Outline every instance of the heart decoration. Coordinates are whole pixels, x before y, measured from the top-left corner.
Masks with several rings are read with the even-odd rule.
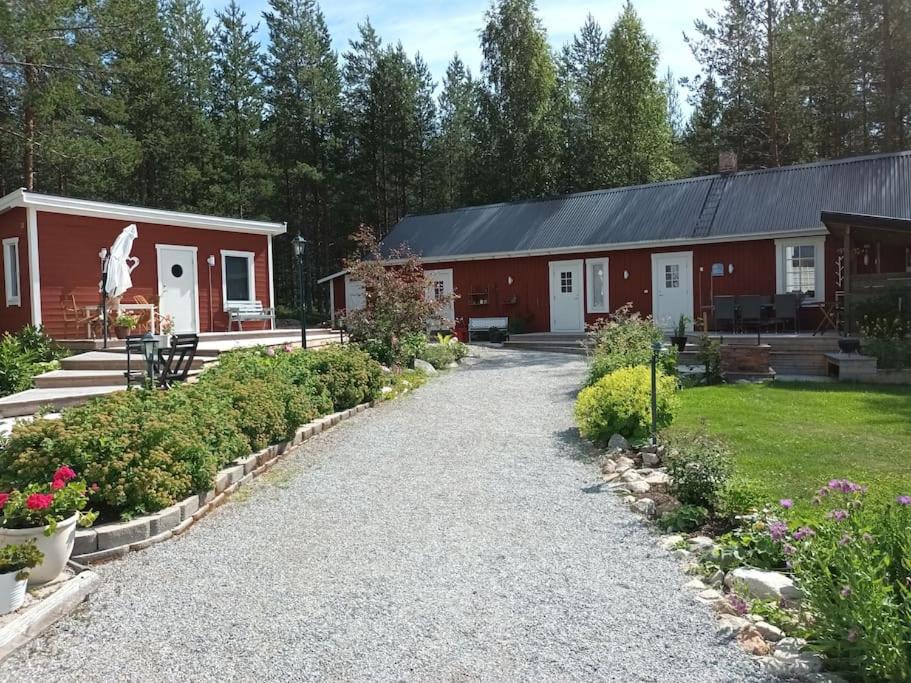
[[[138,267],[140,263],[140,258],[133,256],[126,258],[125,262],[129,268],[129,272],[131,273]]]

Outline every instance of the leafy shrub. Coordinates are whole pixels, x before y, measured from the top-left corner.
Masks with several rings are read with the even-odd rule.
[[[667,463],[667,471],[672,480],[668,490],[683,504],[695,505],[714,510],[717,504],[719,492],[724,488],[731,472],[731,457],[724,444],[703,433],[688,433],[677,436],[671,441]]]
[[[896,369],[911,368],[911,339],[885,338],[871,338],[865,340],[863,344],[863,353],[875,357],[877,361],[877,367],[883,369]]]
[[[0,341],[0,397],[31,388],[33,378],[37,375],[55,368],[58,360],[66,355],[66,351],[59,346],[39,328],[29,325],[14,334],[4,333]]]
[[[405,367],[410,367],[416,358],[422,358],[428,344],[426,334],[421,332],[408,335],[401,340],[395,359],[396,364]]]
[[[5,545],[0,550],[0,574],[16,572],[15,580],[19,581],[27,579],[30,574],[29,570],[39,565],[44,559],[44,555],[38,548],[34,539],[29,539],[26,543]]]
[[[633,312],[631,304],[626,304],[608,317],[599,320],[588,329],[587,338],[590,366],[587,385],[591,386],[604,376],[621,368],[651,365],[652,345],[656,342],[664,342],[664,332],[649,318]],[[662,351],[659,361],[659,367],[665,375],[675,375],[677,371],[677,352],[675,348],[669,347]]]
[[[671,532],[682,532],[687,533],[695,531],[700,528],[708,521],[709,515],[708,511],[704,507],[689,505],[683,505],[675,510],[665,513],[657,522],[660,527],[666,531]]]
[[[456,358],[449,344],[438,344],[427,345],[420,355],[420,358],[430,363],[434,368],[439,369],[445,368],[450,364],[455,361]]]
[[[651,427],[651,381],[650,368],[641,366],[619,369],[600,379],[594,385],[584,388],[580,393],[575,406],[575,417],[582,435],[596,442],[607,442],[613,433],[619,433],[629,439],[644,439],[649,435]],[[671,423],[677,402],[677,384],[675,378],[659,373],[657,380],[657,424],[660,429]]]
[[[782,541],[787,531],[787,525],[775,518],[745,521],[742,526],[720,537],[711,562],[724,571],[743,566],[748,566],[766,570],[783,570],[786,566],[786,557],[783,551]]]
[[[336,411],[347,409],[376,398],[383,383],[383,371],[367,352],[355,345],[330,346],[313,353],[297,354],[298,360],[317,375],[316,382],[324,387]]]
[[[715,508],[715,517],[731,526],[736,525],[738,518],[754,515],[762,508],[763,494],[754,484],[740,480],[729,481],[717,492]]]
[[[719,341],[710,337],[707,333],[702,333],[697,340],[697,358],[699,362],[704,365],[704,379],[707,385],[716,384],[722,382],[720,343]]]

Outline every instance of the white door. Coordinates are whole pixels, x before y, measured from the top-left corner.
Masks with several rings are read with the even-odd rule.
[[[453,273],[452,269],[440,269],[436,270],[426,270],[425,275],[431,283],[430,291],[428,292],[428,296],[436,299],[441,299],[445,297],[451,297],[453,293]],[[450,325],[454,325],[454,302],[451,298],[441,311],[441,316]]]
[[[198,283],[196,262],[197,254],[196,247],[164,245],[156,245],[158,264],[158,284],[160,299],[160,316],[171,316],[174,323],[173,332],[178,333],[198,333]]]
[[[681,314],[693,321],[693,265],[692,252],[652,253],[653,315],[654,322],[667,331],[674,328]],[[691,322],[687,327],[692,330]]]
[[[364,284],[360,281],[351,279],[346,274],[345,279],[345,307],[346,311],[351,312],[365,308],[366,304],[366,298]]]
[[[579,260],[550,262],[550,290],[551,332],[582,332],[584,328],[583,299],[583,261]]]

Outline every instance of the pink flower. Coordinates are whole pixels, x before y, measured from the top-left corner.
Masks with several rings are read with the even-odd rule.
[[[782,507],[786,509],[790,509],[792,508],[794,504],[792,499],[781,499],[779,502]]]
[[[911,505],[911,495],[900,495],[897,499],[897,503],[903,506],[907,506]]]
[[[97,493],[100,489],[99,485],[97,483],[93,483],[90,487],[90,489],[93,493]]]
[[[840,546],[844,546],[850,544],[853,540],[853,538],[848,534],[844,534],[840,540],[839,539],[839,544]]]
[[[42,494],[36,493],[28,496],[26,500],[26,505],[28,509],[38,511],[46,509],[52,504],[54,496],[53,494]]]
[[[290,344],[286,344],[282,347],[284,351],[289,353],[293,351],[293,346]]]
[[[779,521],[775,521],[770,523],[768,528],[770,536],[774,541],[779,541],[783,540],[787,533],[788,529],[787,524]]]
[[[0,509],[2,509],[6,504],[9,499],[10,495],[9,493],[0,493]]]
[[[793,537],[796,541],[800,541],[815,536],[815,532],[812,528],[804,526],[799,528],[798,530],[794,532]]]
[[[844,521],[849,515],[847,510],[838,509],[832,511],[828,513],[827,517],[835,521]]]
[[[56,491],[61,489],[65,487],[66,483],[63,479],[55,478],[51,484],[51,488]]]
[[[796,554],[797,550],[795,547],[788,543],[784,543],[782,547],[782,551],[784,555],[789,556]]]
[[[65,483],[75,478],[77,473],[69,467],[65,465],[60,467],[59,467],[53,476],[53,480],[61,480]]]

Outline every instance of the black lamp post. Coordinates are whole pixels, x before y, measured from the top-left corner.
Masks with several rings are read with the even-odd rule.
[[[294,253],[297,260],[299,279],[299,293],[301,309],[301,328],[302,348],[307,349],[306,328],[306,316],[307,312],[305,282],[305,248],[307,243],[303,236],[298,234],[291,240]]]
[[[651,420],[652,444],[657,446],[657,364],[662,348],[662,343],[655,340],[652,344],[651,371]]]
[[[108,331],[107,308],[106,304],[107,294],[106,289],[109,265],[109,253],[107,248],[102,248],[99,253],[101,264],[102,277],[101,282],[101,312],[102,320],[103,348],[107,350],[108,344]]]
[[[154,379],[157,360],[158,344],[158,338],[147,331],[141,338],[143,353],[146,362],[148,383],[150,388],[154,386]]]

